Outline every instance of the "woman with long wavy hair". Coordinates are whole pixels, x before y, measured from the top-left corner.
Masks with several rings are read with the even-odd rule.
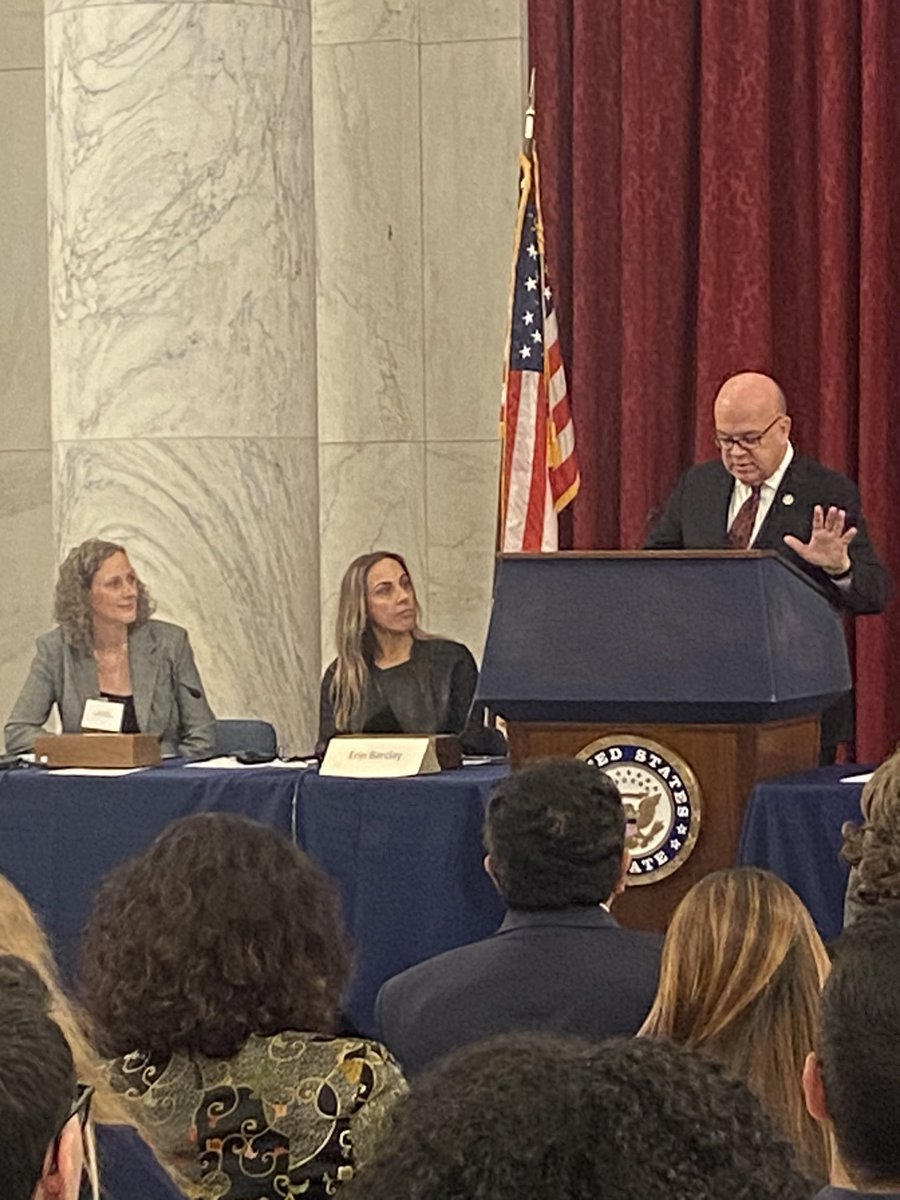
[[[326,671],[321,686],[319,739],[322,744],[336,733],[463,733],[469,721],[478,670],[471,652],[461,643],[428,635],[420,627],[420,607],[405,559],[391,551],[378,551],[357,557],[346,570],[340,590],[336,631],[337,656]]]
[[[664,942],[658,994],[640,1035],[666,1038],[720,1062],[733,1076],[746,1082],[794,1146],[798,1164],[813,1184],[823,1186],[828,1177],[828,1145],[823,1131],[806,1111],[801,1082],[805,1059],[814,1042],[820,991],[829,970],[828,955],[808,913],[796,894],[773,873],[753,868],[735,868],[712,873],[695,884],[676,908]]]

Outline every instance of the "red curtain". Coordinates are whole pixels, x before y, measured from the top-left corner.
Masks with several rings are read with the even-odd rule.
[[[713,455],[711,404],[719,383],[732,372],[751,368],[774,374],[787,393],[797,448],[858,480],[873,537],[900,589],[900,550],[891,515],[900,513],[900,409],[893,394],[900,374],[900,5],[879,0],[530,0],[530,55],[537,72],[537,127],[548,252],[569,377],[583,484],[571,518],[575,548],[638,547],[683,468]],[[900,601],[881,616],[858,619],[855,630],[859,760],[882,758],[900,737]]]

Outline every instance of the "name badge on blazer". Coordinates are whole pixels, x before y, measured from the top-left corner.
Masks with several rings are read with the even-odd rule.
[[[121,732],[124,716],[125,705],[121,702],[108,700],[88,699],[85,703],[81,725],[82,730],[89,731],[114,732]]]

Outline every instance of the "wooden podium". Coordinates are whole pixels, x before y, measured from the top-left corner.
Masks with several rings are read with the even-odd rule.
[[[649,803],[651,829],[663,828],[670,813],[669,843],[646,850],[647,832],[638,828],[632,847],[638,873],[616,905],[616,916],[629,926],[664,929],[675,906],[692,884],[706,873],[735,863],[746,800],[756,781],[816,766],[819,752],[819,713],[851,685],[841,616],[810,581],[773,552],[666,552],[505,555],[499,560],[492,614],[477,697],[507,721],[512,765],[553,754],[590,756],[616,779],[628,809],[637,817]],[[686,841],[693,847],[672,852],[667,847]],[[654,860],[669,853],[673,858],[660,867]],[[671,792],[670,780],[690,794]],[[691,813],[681,824],[675,811]],[[606,766],[608,754],[621,756]]]

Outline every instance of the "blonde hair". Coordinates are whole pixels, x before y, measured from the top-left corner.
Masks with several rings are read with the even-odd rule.
[[[863,789],[861,800],[863,824],[859,826],[847,821],[842,828],[843,837],[842,856],[858,870],[857,897],[862,903],[874,905],[886,901],[900,900],[900,747],[875,770]]]
[[[92,537],[71,550],[59,568],[54,605],[54,617],[61,629],[65,640],[83,650],[90,651],[93,647],[93,612],[91,602],[91,588],[94,576],[104,561],[116,553],[128,554],[124,546]],[[144,584],[138,579],[136,584],[137,592],[137,616],[130,628],[137,628],[148,620],[155,607]]]
[[[800,1167],[814,1183],[827,1181],[829,1169],[828,1136],[806,1111],[801,1082],[804,1062],[814,1043],[821,987],[831,968],[826,951],[805,907],[787,884],[769,872],[752,868],[736,868],[710,874],[693,886],[677,907],[665,939],[658,994],[640,1034],[666,1038],[720,1062],[731,1074],[748,1084],[794,1146]]]
[[[335,632],[337,655],[334,675],[330,687],[330,696],[334,711],[337,732],[356,732],[362,710],[365,691],[374,657],[375,643],[368,616],[367,593],[367,576],[372,567],[384,559],[393,559],[409,577],[407,564],[401,555],[395,552],[381,550],[355,558],[346,570],[341,583]],[[419,627],[420,607],[416,597],[416,623],[413,632],[413,638],[420,639],[426,636]]]

